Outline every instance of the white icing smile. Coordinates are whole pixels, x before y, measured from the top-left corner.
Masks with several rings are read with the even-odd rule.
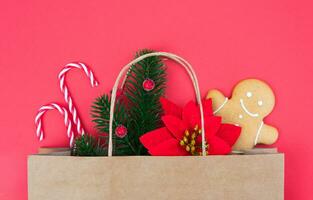
[[[242,108],[246,113],[252,117],[257,117],[260,115],[257,113],[253,113],[248,110],[244,104],[243,99],[240,99],[240,104]]]

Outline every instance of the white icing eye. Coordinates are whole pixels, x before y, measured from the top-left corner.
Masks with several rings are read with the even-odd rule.
[[[259,100],[258,103],[259,106],[262,106],[263,105],[263,101]]]
[[[243,117],[243,115],[240,114],[239,117],[241,120]]]
[[[252,97],[252,92],[247,92],[246,95],[248,98]]]

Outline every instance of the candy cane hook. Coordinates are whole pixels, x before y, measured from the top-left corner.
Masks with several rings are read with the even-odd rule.
[[[44,133],[42,125],[42,118],[43,116],[47,111],[56,109],[57,110],[64,116],[64,123],[67,128],[67,135],[70,139],[70,146],[72,146],[74,139],[74,133],[72,129],[72,121],[69,117],[69,115],[68,110],[64,107],[55,103],[51,103],[43,106],[39,109],[35,119],[36,129],[36,134],[40,141],[42,141],[44,137]]]
[[[77,63],[70,63],[65,66],[61,71],[58,76],[59,80],[60,88],[64,96],[65,101],[68,105],[69,110],[73,117],[73,121],[76,126],[78,134],[84,135],[85,132],[82,126],[80,118],[78,115],[77,110],[74,104],[65,80],[65,77],[68,71],[74,68],[82,69],[85,73],[89,79],[92,87],[98,86],[98,82],[95,78],[92,71],[84,64],[79,62]]]

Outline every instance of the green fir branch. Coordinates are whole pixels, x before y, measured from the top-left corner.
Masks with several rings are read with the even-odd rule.
[[[106,154],[106,152],[104,148],[101,144],[99,138],[97,141],[93,136],[86,134],[85,135],[79,136],[79,137],[75,139],[74,144],[71,150],[71,155],[74,156],[105,156]]]
[[[140,142],[139,137],[146,133],[162,126],[161,115],[163,111],[159,99],[164,93],[166,82],[166,69],[161,59],[156,56],[145,58],[145,59],[132,66],[127,74],[127,76],[123,91],[122,97],[117,100],[114,112],[113,131],[120,124],[124,125],[127,129],[128,133],[124,138],[119,138],[113,133],[113,155],[147,155],[147,151]],[[96,100],[92,106],[92,115],[95,126],[100,133],[99,137],[104,138],[104,146],[105,152],[107,152],[108,142],[109,123],[110,101],[109,95],[104,95],[96,99]],[[154,89],[150,91],[145,91],[143,87],[143,83],[146,79],[150,79],[154,81],[155,85]],[[154,52],[150,50],[142,50],[137,53],[135,57],[138,57],[145,54]]]
[[[166,82],[166,70],[164,65],[161,59],[156,56],[152,56],[144,59],[131,67],[128,74],[125,85],[125,94],[129,101],[129,108],[128,112],[131,117],[132,121],[130,124],[130,128],[135,132],[135,137],[138,139],[135,141],[137,148],[137,155],[147,154],[146,150],[139,141],[139,137],[148,132],[160,127],[162,124],[161,119],[162,107],[159,101],[160,97],[164,94]],[[146,79],[150,79],[154,81],[155,85],[154,89],[150,91],[145,91],[143,87],[143,83]],[[150,50],[140,50],[136,55],[136,57],[149,53],[154,52]]]
[[[99,137],[104,139],[104,147],[107,153],[109,137],[108,133],[109,133],[110,108],[110,97],[107,95],[103,95],[97,98],[92,107],[92,113],[93,121],[96,125],[95,126],[100,133]],[[131,134],[126,135],[124,138],[119,138],[114,134],[112,135],[113,145],[113,155],[132,155],[135,153],[135,149],[132,144],[130,140]],[[122,104],[120,100],[117,100],[114,113],[113,128],[113,132],[117,126],[121,124],[128,127],[127,120],[127,115],[125,106]]]

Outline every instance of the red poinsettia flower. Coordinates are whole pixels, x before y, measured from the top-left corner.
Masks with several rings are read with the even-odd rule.
[[[148,150],[151,155],[156,156],[173,156],[196,155],[201,154],[201,136],[202,132],[199,106],[191,101],[183,108],[181,108],[164,98],[161,98],[161,103],[164,110],[164,116],[161,118],[165,126],[147,133],[140,137],[140,141]],[[207,153],[211,155],[221,155],[231,153],[231,148],[238,138],[241,131],[240,127],[229,124],[221,124],[221,117],[215,116],[213,115],[211,98],[206,100],[203,100],[204,119],[205,129],[205,136],[207,147],[208,145]]]

